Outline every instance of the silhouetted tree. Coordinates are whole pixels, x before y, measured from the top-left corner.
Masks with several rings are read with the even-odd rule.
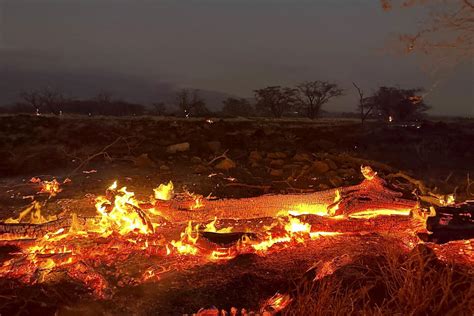
[[[97,103],[102,104],[110,104],[112,101],[112,95],[109,93],[105,91],[102,91],[98,93],[94,99]]]
[[[254,113],[254,109],[248,100],[243,98],[234,98],[230,97],[223,101],[223,106],[222,113],[227,116],[235,117],[240,116],[245,117],[252,116]]]
[[[157,102],[152,104],[153,112],[153,114],[160,116],[165,116],[167,113],[168,115],[168,110],[164,102]]]
[[[375,93],[364,101],[365,106],[373,107],[377,110],[378,114],[383,120],[396,121],[405,121],[420,118],[430,107],[424,103],[422,96],[418,95],[423,89],[403,89],[395,87],[380,87]]]
[[[185,117],[196,116],[206,116],[211,112],[207,108],[205,103],[203,99],[199,95],[199,90],[193,90],[192,93],[187,89],[183,89],[178,91],[176,95],[177,104],[181,115]]]
[[[442,56],[453,55],[456,60],[470,59],[474,54],[474,2],[471,0],[452,0],[448,1],[430,0],[380,0],[383,9],[387,11],[391,10],[395,7],[404,8],[410,8],[416,6],[424,6],[429,12],[425,15],[430,17],[430,20],[425,21],[422,25],[420,29],[411,34],[401,34],[400,39],[405,45],[406,51],[408,53],[416,51],[428,54],[441,54]]]
[[[263,114],[270,114],[277,118],[279,118],[290,111],[294,108],[295,98],[295,89],[278,86],[271,86],[261,89],[255,90],[256,106],[257,111]]]
[[[41,90],[24,91],[20,93],[20,97],[28,104],[33,107],[37,111],[43,113],[52,113],[58,116],[62,111],[62,107],[67,101],[61,92],[55,90],[48,87]]]
[[[364,124],[365,120],[368,118],[375,106],[375,103],[373,103],[369,104],[369,98],[365,97],[364,96],[364,91],[360,88],[353,82],[354,87],[357,89],[359,96],[359,100],[358,109],[360,113],[361,124]]]
[[[322,106],[327,103],[330,99],[342,95],[343,89],[339,88],[336,84],[325,81],[307,81],[302,83],[301,83],[296,86],[296,94],[297,104],[307,117],[311,119],[318,117],[320,111]]]
[[[32,91],[23,91],[20,93],[20,97],[24,102],[26,105],[31,106],[33,111],[37,112],[41,111],[42,104],[39,91],[35,90],[30,90]]]

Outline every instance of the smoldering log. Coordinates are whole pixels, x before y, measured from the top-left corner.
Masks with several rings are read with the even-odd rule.
[[[216,244],[223,246],[228,246],[236,243],[240,240],[245,236],[252,240],[257,238],[257,235],[255,233],[239,232],[217,233],[219,232],[210,232],[202,231],[204,232],[200,232],[200,235],[210,241]]]
[[[144,211],[148,207],[155,207],[169,222],[180,223],[191,221],[202,223],[216,218],[227,219],[238,219],[247,220],[268,217],[273,218],[280,214],[296,210],[306,210],[317,209],[324,213],[328,211],[333,205],[337,190],[341,195],[341,199],[336,202],[338,208],[333,215],[348,215],[367,210],[387,209],[394,210],[404,210],[414,208],[416,201],[405,198],[401,193],[391,190],[382,179],[376,177],[371,180],[364,180],[360,185],[311,193],[278,195],[265,195],[252,198],[209,200],[203,201],[203,206],[192,210],[192,201],[175,200],[158,202],[154,205],[139,205]],[[41,224],[8,224],[4,223],[0,224],[0,236],[8,234],[29,237],[39,237],[49,232],[53,232],[62,228],[66,229],[70,227],[73,219],[68,217]],[[79,224],[84,225],[90,217],[78,217]],[[162,222],[162,217],[158,216]]]
[[[444,243],[455,240],[474,239],[474,201],[469,201],[449,206],[435,207],[436,215],[427,219],[427,230],[432,233],[424,238],[431,242]]]
[[[165,217],[174,222],[191,220],[199,222],[203,222],[215,218],[234,218],[247,219],[267,217],[274,217],[281,212],[305,209],[319,209],[323,212],[329,211],[327,207],[335,204],[336,191],[340,191],[341,199],[337,202],[338,208],[333,215],[348,215],[366,210],[388,209],[395,210],[413,209],[416,205],[416,200],[405,197],[402,193],[391,190],[381,178],[376,177],[371,180],[365,180],[359,185],[310,193],[277,195],[264,195],[253,198],[211,200],[204,201],[202,207],[191,210],[192,202],[174,201],[159,202],[154,206],[163,212]],[[179,211],[186,209],[190,212]]]
[[[44,235],[49,232],[54,232],[60,229],[69,229],[73,222],[73,217],[62,217],[62,218],[44,223],[40,224],[22,223],[0,223],[0,235],[3,239],[7,236],[21,236],[27,238],[31,238],[40,237]],[[84,217],[78,216],[76,217],[78,225],[85,225],[88,220],[94,220],[94,217]]]

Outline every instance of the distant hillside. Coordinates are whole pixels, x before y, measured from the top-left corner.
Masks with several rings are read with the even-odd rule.
[[[121,99],[146,105],[155,102],[161,101],[166,103],[173,104],[175,99],[175,92],[180,88],[176,85],[168,82],[159,81],[153,82],[153,81],[121,74],[102,73],[76,72],[70,72],[54,70],[47,71],[41,70],[27,70],[16,67],[0,67],[0,105],[3,105],[19,101],[18,95],[22,91],[34,89],[40,89],[48,86],[59,90],[67,96],[73,97],[81,99],[94,97],[100,92],[106,92],[112,95],[113,99]],[[221,92],[205,90],[200,90],[200,94],[205,100],[210,110],[219,110],[222,106],[222,101],[231,95]]]

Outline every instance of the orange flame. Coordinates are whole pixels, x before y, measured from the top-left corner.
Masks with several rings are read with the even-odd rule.
[[[172,239],[171,244],[176,250],[179,254],[188,255],[196,255],[199,250],[195,245],[199,237],[199,224],[193,227],[192,223],[193,222],[189,221],[187,226],[184,231],[180,235],[180,240],[176,241]]]

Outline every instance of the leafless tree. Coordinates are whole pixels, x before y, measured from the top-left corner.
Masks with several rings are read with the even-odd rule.
[[[208,115],[210,111],[208,110],[204,101],[200,96],[198,90],[193,90],[192,92],[187,89],[182,89],[176,93],[176,99],[178,107],[182,115],[186,117],[195,116],[203,116]]]
[[[375,103],[371,103],[367,104],[369,99],[365,97],[364,96],[364,91],[353,82],[353,86],[357,89],[359,96],[359,101],[358,108],[360,112],[361,125],[362,123],[363,125],[365,121],[372,112],[373,108],[375,107]]]
[[[30,90],[32,91],[22,91],[20,94],[20,98],[28,105],[32,107],[35,112],[39,112],[42,106],[40,95],[39,91],[35,90]]]
[[[94,99],[97,103],[102,104],[110,104],[112,101],[112,95],[108,92],[104,91],[100,91],[96,96]]]
[[[299,106],[305,112],[307,117],[311,119],[318,117],[321,107],[325,104],[332,98],[343,95],[343,89],[339,88],[336,84],[325,81],[307,81],[297,85],[296,90],[296,94],[297,102]]]
[[[417,6],[424,6],[429,12],[430,20],[424,22],[422,27],[412,34],[401,34],[400,39],[405,46],[406,53],[415,52],[419,52],[430,55],[438,55],[443,58],[450,57],[454,57],[456,61],[460,61],[474,57],[474,2],[468,0],[381,0],[382,8],[387,11],[396,8],[409,8]]]
[[[50,88],[46,88],[41,91],[40,97],[44,108],[51,113],[58,115],[62,112],[61,107],[64,103],[65,102],[65,98],[62,93],[56,90]]]
[[[159,116],[163,116],[167,114],[167,108],[164,102],[154,102],[156,103],[152,103],[153,111],[154,114]]]
[[[56,90],[52,89],[48,87],[41,90],[37,90],[21,92],[20,96],[25,102],[31,106],[38,112],[45,112],[52,113],[58,115],[62,112],[61,108],[65,102],[65,98],[62,93]]]

